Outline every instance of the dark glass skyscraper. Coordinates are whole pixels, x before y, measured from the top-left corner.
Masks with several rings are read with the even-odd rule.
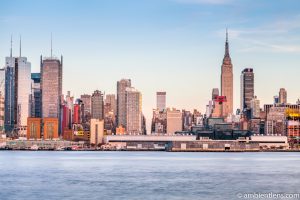
[[[39,73],[31,73],[32,85],[32,95],[31,104],[32,102],[31,111],[31,115],[32,117],[36,117],[40,118],[41,116],[41,88],[40,84],[41,80],[41,74]]]
[[[5,76],[5,108],[4,125],[5,131],[9,132],[13,131],[13,130],[16,125],[16,113],[15,100],[16,102],[15,96],[16,98],[15,91],[15,69],[16,59],[13,57],[6,57]]]
[[[241,111],[245,110],[246,109],[250,109],[251,105],[251,101],[254,97],[254,76],[253,69],[251,68],[247,68],[243,70],[241,74],[241,108],[240,106]]]

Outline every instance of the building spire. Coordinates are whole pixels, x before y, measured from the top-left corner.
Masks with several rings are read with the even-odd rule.
[[[229,54],[229,48],[228,35],[228,30],[226,27],[226,36],[225,49],[225,57],[227,56],[231,56]]]
[[[52,31],[51,33],[51,60],[52,58]]]
[[[22,48],[21,43],[21,34],[20,37],[20,46],[19,53],[19,57],[21,57],[21,46]]]
[[[10,53],[10,57],[12,57],[12,33],[11,35],[11,44]]]

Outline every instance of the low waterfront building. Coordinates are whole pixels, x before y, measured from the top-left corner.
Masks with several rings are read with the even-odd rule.
[[[252,135],[250,138],[252,142],[258,142],[260,147],[260,148],[265,149],[289,149],[289,145],[287,136],[275,135]]]

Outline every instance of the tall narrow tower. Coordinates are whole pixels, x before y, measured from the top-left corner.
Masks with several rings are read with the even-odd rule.
[[[233,70],[232,72],[233,67],[230,56],[229,52],[228,33],[226,28],[226,36],[225,49],[225,53],[221,69],[221,94],[222,96],[226,96],[227,101],[223,103],[223,117],[227,117],[228,115],[233,113]]]

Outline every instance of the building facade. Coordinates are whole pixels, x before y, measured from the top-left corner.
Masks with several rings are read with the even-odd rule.
[[[182,131],[182,115],[181,111],[174,108],[168,108],[167,111],[167,134],[173,134],[177,131]]]
[[[210,100],[214,100],[218,95],[219,97],[219,89],[217,88],[213,88],[212,91],[212,99]]]
[[[142,132],[142,96],[140,92],[134,88],[130,87],[127,87],[126,90],[126,132],[129,134],[141,134]]]
[[[41,98],[41,84],[40,86],[41,78],[41,74],[39,73],[31,73],[31,81],[32,79],[31,88],[31,116],[34,117],[40,118],[41,116],[41,103],[42,105]]]
[[[84,117],[83,121],[86,122],[88,122],[90,120],[91,116],[91,95],[87,94],[84,94],[80,96],[80,98],[82,101],[84,105]]]
[[[92,117],[90,124],[91,124],[90,129],[90,144],[93,145],[98,146],[98,144],[102,144],[103,143],[104,131],[104,120],[97,119],[93,119]]]
[[[46,58],[43,60],[41,55],[41,81],[42,103],[42,110],[41,114],[42,118],[57,118],[59,123],[61,122],[61,114],[62,94],[62,73],[63,63],[63,59],[61,56],[61,60],[52,57],[50,58]],[[62,126],[60,125],[60,123],[58,127]]]
[[[5,104],[4,108],[5,108],[4,126],[5,130],[7,133],[11,133],[16,127],[17,123],[17,103],[16,99],[17,97],[15,87],[15,72],[16,58],[12,57],[6,57],[5,62],[5,96]]]
[[[34,140],[41,139],[41,126],[42,122],[41,118],[33,118],[29,117],[27,120],[27,138],[28,140],[32,140],[32,139]]]
[[[287,104],[287,92],[284,88],[280,88],[279,95],[279,104]]]
[[[256,98],[258,97],[255,96],[254,97],[250,102],[251,114],[251,118],[260,118],[260,100]]]
[[[251,68],[246,68],[242,71],[241,76],[241,91],[240,96],[241,94],[240,104],[241,102],[240,109],[242,111],[244,111],[244,109],[250,109],[251,105],[251,101],[254,97],[254,76],[253,69]]]
[[[26,136],[27,118],[31,116],[31,107],[30,109],[31,101],[31,63],[27,61],[27,57],[20,57],[16,59],[18,63],[15,70],[17,70],[15,76],[16,81],[17,97],[17,124],[18,132],[19,136],[27,137]]]
[[[43,136],[44,140],[50,140],[59,138],[59,123],[58,118],[43,118]]]
[[[156,104],[157,104],[156,108],[160,111],[164,110],[165,108],[166,110],[166,92],[156,92]]]
[[[103,93],[100,92],[102,91],[97,90],[92,94],[91,101],[91,118],[96,119],[104,119],[104,108]]]
[[[126,127],[126,121],[127,117],[126,110],[126,89],[127,87],[131,87],[131,80],[129,79],[123,79],[117,82],[117,124],[118,126],[122,126]]]

